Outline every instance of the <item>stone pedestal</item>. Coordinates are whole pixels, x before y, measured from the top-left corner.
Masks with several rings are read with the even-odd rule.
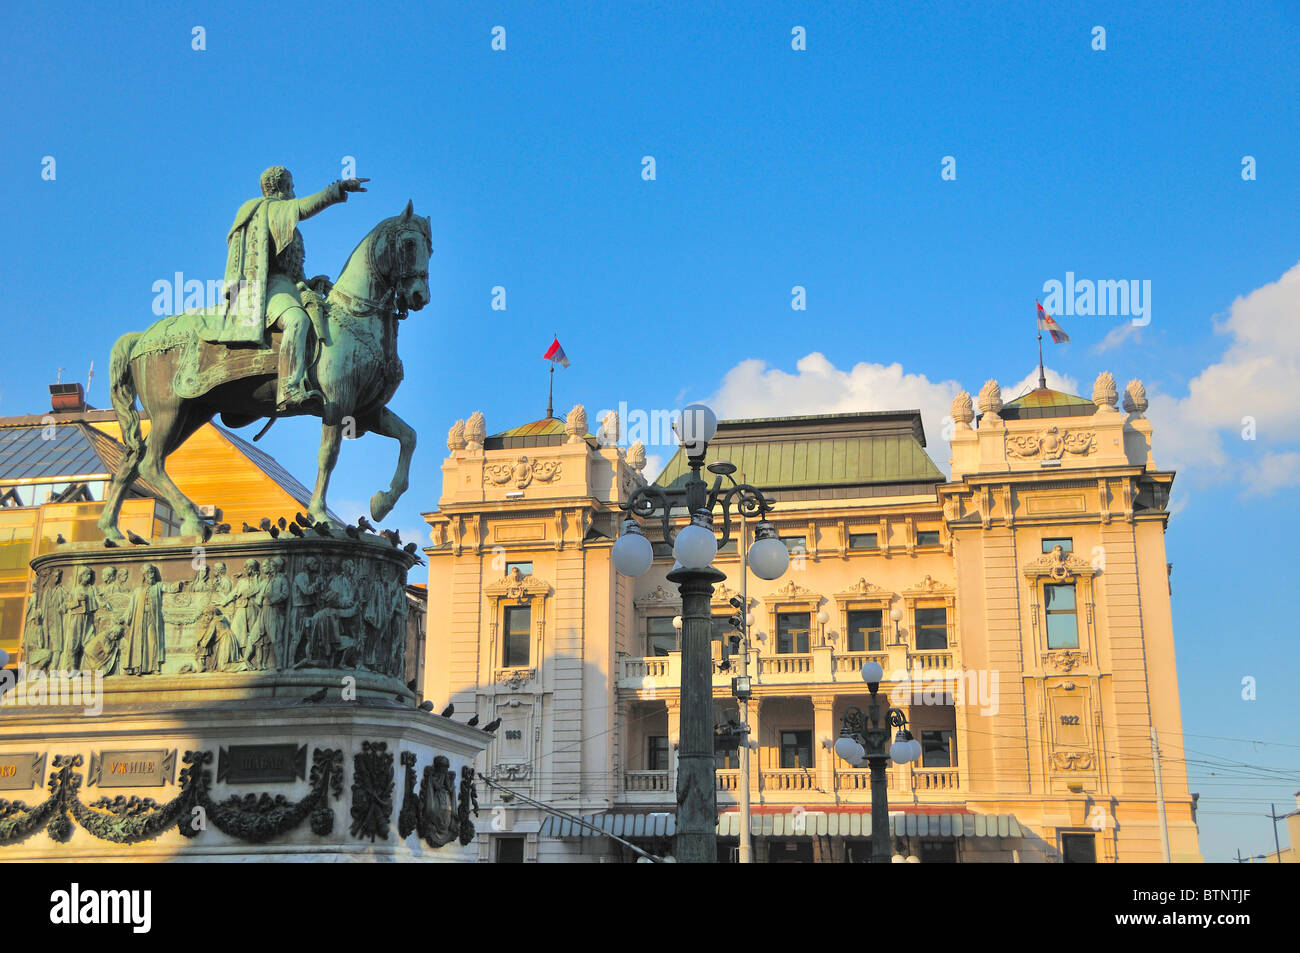
[[[414,708],[414,694],[402,681],[406,640],[406,572],[414,559],[380,538],[272,538],[267,534],[241,534],[194,546],[168,540],[137,547],[64,546],[33,561],[36,582],[16,684],[6,684],[0,704],[0,860],[470,861],[476,799],[473,764],[491,736],[478,729]]]

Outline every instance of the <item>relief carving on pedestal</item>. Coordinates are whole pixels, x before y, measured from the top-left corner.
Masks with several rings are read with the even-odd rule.
[[[1078,455],[1086,455],[1094,451],[1096,440],[1096,431],[1080,431],[1062,430],[1056,426],[1052,426],[1036,434],[1006,435],[1006,452],[1008,457],[1014,459],[1039,458],[1045,460],[1059,460],[1067,453]]]
[[[1084,751],[1057,751],[1052,753],[1052,767],[1058,771],[1071,771],[1075,770],[1088,771],[1093,770],[1093,753]]]

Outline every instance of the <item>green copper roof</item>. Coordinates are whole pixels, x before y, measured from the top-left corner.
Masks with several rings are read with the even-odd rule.
[[[730,461],[749,483],[769,489],[788,488],[823,489],[905,484],[933,484],[947,479],[924,451],[924,436],[918,411],[879,413],[838,414],[728,421],[720,422],[717,437],[710,443],[707,462]],[[656,482],[662,486],[684,483],[689,468],[684,452],[678,450]]]
[[[1046,388],[1038,388],[1005,404],[1000,415],[1005,419],[1028,419],[1044,417],[1085,416],[1095,413],[1096,407],[1091,400]]]
[[[484,449],[514,449],[562,444],[567,440],[565,429],[565,421],[552,417],[545,417],[536,421],[514,427],[488,437],[484,441]],[[589,433],[584,436],[590,445],[595,446],[595,436]]]

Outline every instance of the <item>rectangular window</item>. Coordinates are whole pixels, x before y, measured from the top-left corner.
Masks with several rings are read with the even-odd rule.
[[[672,617],[666,616],[647,617],[647,639],[646,652],[647,656],[664,656],[672,652],[678,651],[678,632],[674,626]]]
[[[779,613],[777,617],[777,638],[776,653],[781,654],[803,654],[809,652],[810,613]]]
[[[668,736],[648,736],[647,769],[654,771],[665,771],[669,769],[669,753]]]
[[[806,553],[806,536],[784,536],[780,539],[787,547],[791,554],[802,554]]]
[[[496,844],[496,863],[524,863],[524,847],[525,839],[521,837],[493,837]]]
[[[1062,863],[1096,863],[1095,835],[1090,833],[1061,833]]]
[[[533,563],[530,561],[518,561],[514,562],[507,562],[505,565],[505,575],[513,575],[516,568],[523,577],[531,576],[533,572]]]
[[[874,550],[878,549],[878,533],[851,533],[849,536],[849,549],[854,550]]]
[[[848,612],[848,634],[847,647],[849,652],[882,651],[882,610],[857,610]]]
[[[1041,542],[1043,554],[1050,554],[1053,550],[1055,546],[1060,545],[1065,553],[1072,553],[1072,538],[1066,537],[1060,538],[1043,538]]]
[[[811,739],[812,735],[810,731],[781,731],[779,740],[780,746],[780,768],[787,769],[814,768]]]
[[[1049,649],[1078,648],[1077,621],[1075,599],[1075,585],[1071,584],[1049,584],[1044,586],[1044,597],[1047,627],[1047,643]]]
[[[955,740],[955,730],[921,730],[920,735],[920,740],[922,747],[922,767],[957,767],[957,756]]]
[[[940,545],[940,535],[938,530],[930,531],[918,531],[917,536],[917,546],[924,547],[936,547]]]
[[[916,621],[916,649],[941,650],[947,648],[947,608],[918,608],[915,613]]]
[[[506,667],[517,667],[529,665],[530,648],[531,606],[507,606],[504,611],[504,631],[502,665]]]

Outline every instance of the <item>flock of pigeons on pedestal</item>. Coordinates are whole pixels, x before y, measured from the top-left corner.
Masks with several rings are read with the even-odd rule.
[[[256,527],[246,522],[242,523],[241,532],[246,534],[264,532],[277,539],[284,532],[299,538],[307,537],[309,531],[323,538],[337,538],[330,525],[324,522],[315,522],[301,512],[297,512],[292,523],[282,516],[274,521],[264,516]],[[364,534],[375,535],[386,540],[395,548],[400,549],[420,564],[425,564],[418,554],[418,545],[414,542],[402,544],[398,530],[376,530],[365,517],[361,515],[355,525],[346,525],[341,529],[348,538],[360,540]],[[128,529],[125,534],[130,543],[137,546],[149,546],[148,541]],[[211,528],[214,535],[222,535],[231,533],[231,525],[227,523],[218,523]],[[105,539],[103,544],[110,549],[119,545],[115,540]],[[60,535],[56,540],[58,544],[67,540]]]

